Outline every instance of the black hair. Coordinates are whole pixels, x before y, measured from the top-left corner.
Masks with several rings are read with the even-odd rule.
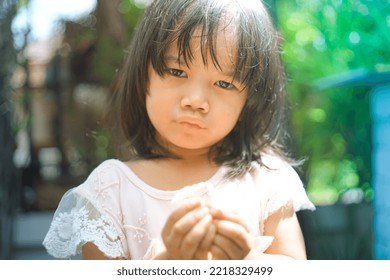
[[[240,1],[230,0],[155,0],[146,10],[133,37],[130,45],[127,59],[124,64],[117,89],[117,101],[119,102],[120,120],[124,135],[129,142],[131,156],[142,158],[172,157],[157,141],[155,130],[148,117],[146,109],[146,96],[148,92],[148,68],[150,64],[159,75],[163,75],[166,68],[164,56],[167,50],[173,42],[177,42],[180,57],[188,64],[191,60],[191,39],[194,32],[201,30],[201,49],[203,60],[209,53],[215,66],[219,66],[215,42],[219,30],[224,27],[233,28],[237,37],[237,51],[234,78],[240,81],[247,91],[247,99],[238,122],[232,131],[211,149],[214,163],[231,167],[230,176],[238,176],[249,170],[253,160],[262,164],[262,154],[269,152],[275,153],[288,160],[284,147],[284,141],[287,135],[285,127],[286,92],[285,94],[286,77],[280,55],[280,35],[274,27],[263,3],[259,0]]]

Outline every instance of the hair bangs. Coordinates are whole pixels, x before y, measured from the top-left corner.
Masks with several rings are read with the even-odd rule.
[[[221,64],[218,58],[218,51],[217,38],[226,32],[235,31],[237,27],[234,16],[230,12],[226,10],[226,6],[222,5],[220,1],[215,1],[211,3],[205,0],[205,5],[198,4],[183,5],[182,9],[176,13],[175,20],[163,21],[162,22],[152,48],[150,61],[153,67],[159,75],[163,75],[166,68],[166,54],[170,47],[175,44],[178,51],[178,62],[190,66],[194,57],[194,44],[198,45],[200,49],[202,60],[205,65],[209,63],[209,57],[213,64],[217,69],[222,70]],[[241,77],[235,65],[234,80]],[[234,50],[237,50],[238,44],[230,47]]]

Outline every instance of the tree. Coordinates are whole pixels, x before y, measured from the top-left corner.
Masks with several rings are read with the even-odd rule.
[[[17,8],[16,4],[17,0],[0,0],[0,92],[0,209],[0,230],[0,239],[1,259],[8,259],[11,253],[10,246],[12,238],[12,219],[16,206],[15,204],[18,191],[18,180],[16,174],[16,169],[13,163],[13,153],[15,149],[14,136],[12,121],[13,116],[12,111],[10,77],[15,64],[16,58],[11,31],[11,24]]]
[[[304,172],[309,194],[315,203],[332,203],[338,201],[342,193],[350,189],[362,189],[367,200],[371,199],[372,192],[371,183],[371,124],[367,88],[338,88],[321,92],[316,86],[318,79],[333,75],[340,75],[349,71],[362,68],[368,71],[380,71],[386,69],[390,60],[390,34],[388,30],[388,16],[390,7],[387,1],[351,0],[342,1],[326,0],[297,0],[295,1],[278,1],[278,15],[280,28],[285,40],[283,46],[283,56],[285,60],[290,81],[288,89],[292,105],[292,122],[297,153],[308,158],[304,168]]]

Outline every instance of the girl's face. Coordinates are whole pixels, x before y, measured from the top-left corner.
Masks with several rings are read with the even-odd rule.
[[[217,37],[218,56],[217,58],[221,68],[215,66],[210,55],[207,53],[207,62],[203,61],[198,38],[194,36],[191,43],[193,58],[187,66],[182,59],[179,64],[179,54],[175,43],[168,49],[165,57],[167,66],[165,74],[161,76],[156,73],[152,66],[149,67],[149,81],[148,94],[146,98],[146,106],[148,115],[157,133],[158,141],[170,151],[179,155],[189,151],[207,153],[211,147],[222,139],[234,128],[246,101],[247,93],[239,82],[233,80],[235,53],[233,48],[234,38],[223,32]]]

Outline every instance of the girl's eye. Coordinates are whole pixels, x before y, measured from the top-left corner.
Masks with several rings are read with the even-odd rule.
[[[184,71],[177,69],[171,68],[167,70],[169,71],[169,72],[172,76],[181,77],[187,77],[186,73]]]
[[[236,87],[231,83],[224,81],[218,81],[217,80],[216,85],[224,89],[232,89]]]

